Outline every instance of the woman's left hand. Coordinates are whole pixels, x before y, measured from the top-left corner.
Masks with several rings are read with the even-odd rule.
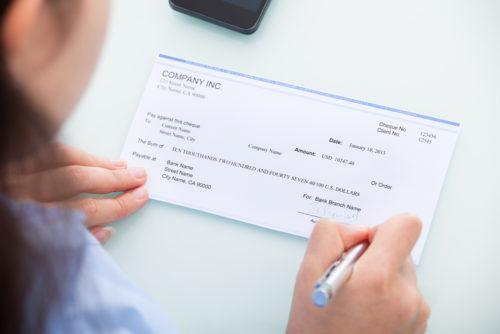
[[[48,205],[60,205],[82,211],[87,215],[86,225],[92,234],[102,243],[106,242],[113,234],[114,228],[103,225],[125,217],[133,213],[143,206],[148,200],[147,190],[143,186],[147,179],[146,170],[141,167],[128,169],[125,161],[106,159],[91,155],[79,149],[73,148],[59,142],[55,142],[35,155],[26,158],[21,161],[12,163],[7,168],[7,181],[4,186],[6,194],[17,200],[32,200]],[[124,192],[116,197],[93,198],[89,197],[74,197],[83,194],[108,194],[113,192]]]

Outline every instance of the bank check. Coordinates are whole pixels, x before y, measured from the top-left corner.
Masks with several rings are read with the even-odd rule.
[[[240,73],[160,54],[156,60],[122,153],[131,166],[146,166],[149,177],[147,185],[151,198],[176,204],[276,230],[308,237],[319,217],[328,217],[343,223],[375,225],[398,213],[412,212],[423,220],[423,232],[412,254],[417,264],[430,226],[460,127],[460,123],[378,105]]]

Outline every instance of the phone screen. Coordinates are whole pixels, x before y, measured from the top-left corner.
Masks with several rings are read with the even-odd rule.
[[[242,8],[245,9],[256,12],[260,7],[262,0],[225,0],[223,1]]]

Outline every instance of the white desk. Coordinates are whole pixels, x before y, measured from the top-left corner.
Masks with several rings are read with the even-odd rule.
[[[167,0],[119,0],[114,2],[109,34],[98,70],[89,90],[60,137],[67,142],[103,156],[118,156],[147,79],[157,51],[203,63],[442,118],[461,121],[463,128],[449,171],[418,272],[420,286],[432,309],[428,333],[500,333],[500,122],[500,4],[499,0],[383,1],[273,0],[260,28],[254,35],[244,36],[170,10]],[[307,240],[151,200],[142,211],[114,225],[119,230],[106,247],[126,273],[155,298],[184,333],[245,334],[283,333],[286,324],[295,277]]]

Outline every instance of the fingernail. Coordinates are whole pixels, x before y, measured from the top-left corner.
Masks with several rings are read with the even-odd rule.
[[[134,189],[131,193],[131,195],[137,200],[143,200],[147,195],[147,191],[145,187],[141,187]]]
[[[115,234],[116,230],[114,227],[110,226],[106,226],[105,228],[104,226],[104,230],[106,230],[109,234],[109,235],[108,239],[112,237]]]
[[[350,227],[357,230],[367,230],[371,227],[369,225],[359,224],[353,224],[348,226]]]
[[[111,226],[107,226],[103,228],[98,232],[97,232],[95,236],[100,243],[103,244],[109,240],[114,234],[116,230],[112,227]]]
[[[144,179],[146,176],[146,172],[145,168],[141,167],[135,167],[130,169],[129,168],[129,173],[130,171],[131,175],[138,179]]]
[[[117,168],[126,168],[127,164],[127,162],[125,160],[121,159],[114,159],[116,160],[111,160],[112,164]]]

